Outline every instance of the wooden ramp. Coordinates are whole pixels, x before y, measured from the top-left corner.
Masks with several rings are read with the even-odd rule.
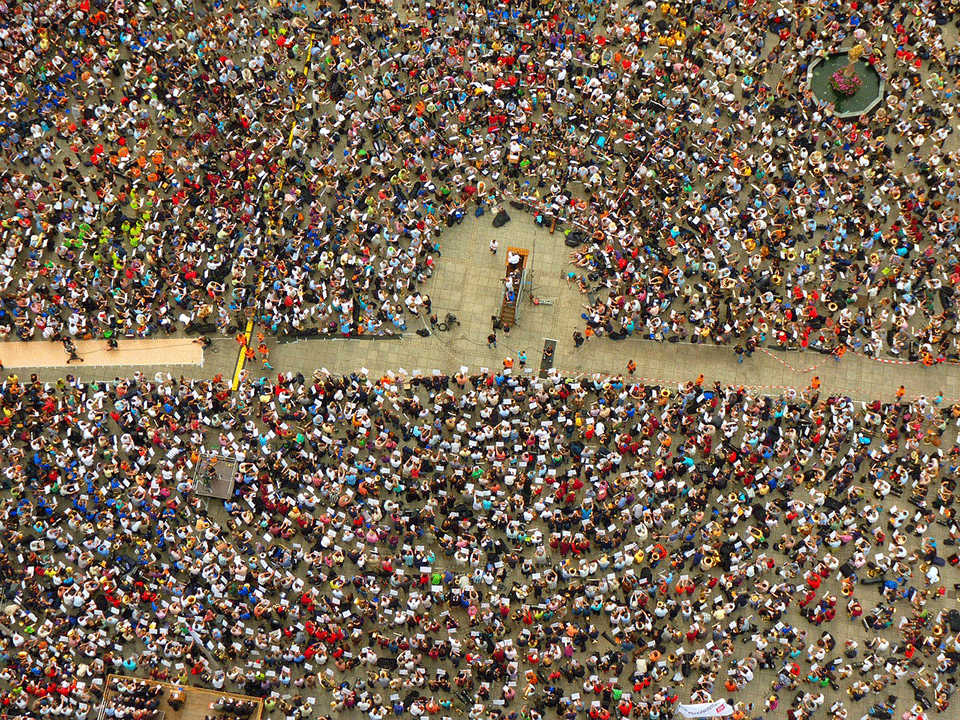
[[[72,363],[68,366],[75,369],[108,366],[120,366],[139,367],[158,365],[177,366],[203,366],[203,348],[190,339],[182,338],[130,339],[120,338],[117,350],[109,350],[105,340],[76,341],[77,353],[85,361]],[[23,369],[67,367],[68,355],[59,342],[37,340],[25,341],[11,340],[0,343],[0,362],[8,369]]]
[[[209,716],[216,716],[222,714],[211,709],[211,705],[223,696],[254,702],[257,706],[253,713],[242,720],[261,720],[263,709],[263,704],[261,698],[195,687],[191,687],[186,691],[185,703],[181,711],[179,720],[204,720]]]
[[[263,713],[263,702],[261,698],[179,684],[175,684],[143,678],[112,675],[108,676],[106,689],[98,718],[104,720],[105,710],[115,694],[110,688],[112,679],[132,680],[163,687],[164,691],[158,714],[154,720],[204,720],[208,716],[217,715],[216,711],[211,710],[211,704],[223,697],[227,697],[255,703],[255,710],[243,720],[261,720]],[[173,692],[182,694],[183,704],[177,710],[168,703]]]
[[[499,317],[501,325],[506,328],[512,328],[516,323],[516,316],[517,306],[522,288],[522,280],[529,256],[529,250],[515,247],[507,247],[507,257],[513,252],[522,258],[519,268],[511,273],[508,261],[506,265],[506,277],[512,277],[514,290],[512,300],[505,289],[503,294]]]

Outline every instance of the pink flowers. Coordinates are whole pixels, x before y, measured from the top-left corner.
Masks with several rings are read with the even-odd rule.
[[[846,69],[840,69],[833,73],[829,82],[831,89],[839,95],[846,97],[854,95],[861,88],[863,80],[855,72],[850,75],[846,75]]]

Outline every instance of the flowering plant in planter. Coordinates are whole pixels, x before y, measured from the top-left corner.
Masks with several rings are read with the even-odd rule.
[[[845,69],[839,69],[831,77],[829,82],[831,89],[839,95],[846,97],[852,96],[861,88],[863,81],[856,72],[848,74]]]

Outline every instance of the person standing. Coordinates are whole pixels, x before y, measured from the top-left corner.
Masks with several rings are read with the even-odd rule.
[[[266,369],[273,369],[273,366],[269,362],[269,350],[267,345],[265,341],[261,341],[258,346],[258,352],[260,353],[262,366]]]
[[[497,348],[497,336],[496,332],[491,332],[487,338],[488,348]]]
[[[636,364],[634,360],[630,359],[627,363],[626,367],[629,375],[634,375],[636,368]]]
[[[82,362],[84,362],[83,358],[79,357],[76,346],[72,339],[68,337],[65,337],[62,342],[64,349],[70,355],[66,363],[69,364],[75,360]]]

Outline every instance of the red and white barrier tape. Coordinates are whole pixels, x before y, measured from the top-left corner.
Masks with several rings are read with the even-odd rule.
[[[851,353],[863,358],[887,364],[902,365],[911,365],[916,364],[920,361],[899,360],[876,357],[873,357],[857,351],[850,350]]]
[[[619,378],[628,383],[640,383],[674,387],[678,388],[690,381],[691,378],[681,380],[645,377],[625,374],[617,374],[596,372],[570,371],[564,371],[556,368],[563,378],[567,380],[574,379],[590,379]],[[733,386],[744,389],[749,389],[761,391],[770,390],[791,390],[802,391],[804,387],[798,386],[760,385],[756,384],[727,382],[722,383],[722,387]],[[704,384],[704,389],[713,391],[713,386]]]
[[[814,371],[826,362],[829,358],[829,357],[810,367],[802,370],[794,367],[769,351],[762,347],[757,348],[768,356],[774,359],[792,371],[802,373],[808,373]]]

